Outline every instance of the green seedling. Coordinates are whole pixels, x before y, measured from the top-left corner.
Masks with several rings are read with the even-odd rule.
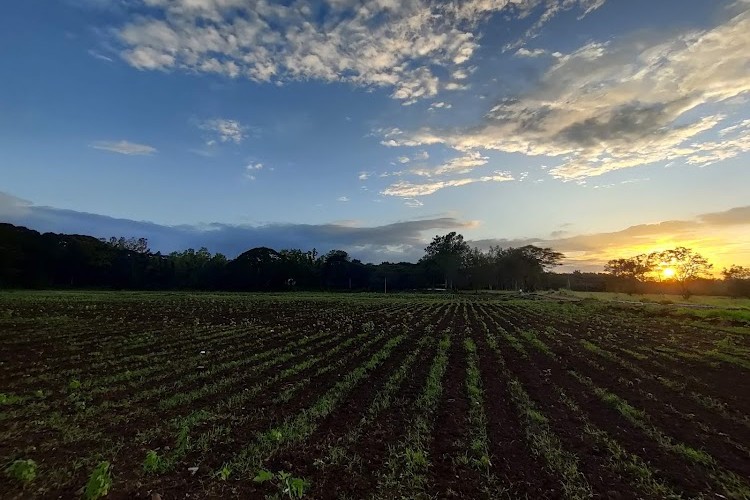
[[[148,473],[155,473],[161,471],[163,467],[164,463],[162,459],[155,450],[149,450],[146,455],[143,465],[144,471]]]
[[[295,477],[290,473],[284,471],[280,471],[276,474],[267,470],[260,470],[253,479],[254,482],[261,484],[274,481],[276,486],[280,491],[282,495],[290,499],[299,499],[303,498],[305,490],[309,488],[309,483],[301,478]]]
[[[15,460],[6,470],[9,477],[23,483],[29,483],[35,479],[37,475],[37,466],[36,462],[30,459],[24,460]]]
[[[260,484],[273,480],[276,476],[271,472],[266,470],[262,470],[258,472],[258,474],[254,477],[253,481]]]
[[[276,429],[272,429],[269,434],[272,440],[279,442],[283,439],[283,434],[280,430]]]
[[[5,394],[6,393],[0,393],[0,405],[7,405],[12,404],[16,402],[20,399],[17,396]]]
[[[232,468],[227,465],[225,465],[218,471],[218,476],[220,480],[225,481],[229,478],[232,472]]]
[[[290,474],[282,471],[278,475],[281,489],[283,494],[287,495],[291,499],[299,499],[303,498],[305,489],[310,485],[302,478],[294,477]]]
[[[112,485],[111,467],[109,462],[104,461],[100,463],[93,471],[84,489],[84,497],[88,500],[95,500],[107,495]]]

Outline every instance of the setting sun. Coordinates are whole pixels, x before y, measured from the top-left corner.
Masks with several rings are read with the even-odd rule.
[[[675,275],[675,270],[670,267],[663,269],[662,273],[664,277],[664,278],[669,279],[673,278]]]

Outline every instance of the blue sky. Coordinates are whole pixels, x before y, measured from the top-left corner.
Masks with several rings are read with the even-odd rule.
[[[0,27],[0,219],[45,231],[150,237],[152,249],[168,251],[189,245],[232,254],[257,245],[343,248],[365,260],[414,260],[432,235],[455,229],[480,245],[546,244],[568,253],[570,268],[595,269],[614,255],[687,243],[711,255],[719,264],[750,263],[750,37],[749,1],[471,0],[450,3],[419,0],[264,2],[241,0],[30,0],[7,3]]]

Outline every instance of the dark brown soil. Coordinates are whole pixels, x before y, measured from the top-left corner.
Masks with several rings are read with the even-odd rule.
[[[532,301],[510,301],[490,296],[418,296],[360,297],[355,295],[91,294],[86,297],[0,295],[0,310],[13,311],[0,319],[0,466],[3,470],[17,459],[33,459],[38,465],[37,478],[26,487],[5,473],[0,474],[0,498],[77,498],[95,464],[106,459],[112,464],[113,480],[109,498],[149,498],[153,492],[165,498],[259,498],[281,492],[278,482],[253,483],[254,471],[236,472],[223,482],[215,473],[264,432],[303,412],[396,335],[406,334],[405,340],[337,402],[304,439],[285,445],[261,460],[264,468],[275,473],[285,471],[308,482],[306,498],[366,498],[374,495],[388,469],[388,461],[410,427],[443,331],[449,328],[452,338],[441,396],[431,416],[425,451],[429,462],[424,490],[414,496],[428,498],[564,498],[564,481],[553,465],[533,451],[519,409],[509,390],[517,379],[567,455],[575,458],[580,474],[597,498],[651,498],[637,477],[614,466],[614,457],[584,431],[585,419],[647,464],[655,478],[685,497],[727,495],[726,474],[735,474],[734,496],[750,495],[750,393],[742,383],[750,371],[739,365],[750,360],[750,335],[731,334],[710,323],[668,316],[651,316],[626,308]],[[476,344],[490,456],[489,476],[471,461],[472,424],[466,383],[467,357],[462,341],[469,336]],[[166,473],[148,474],[142,466],[148,449],[168,458],[179,443],[174,420],[200,410],[210,411],[186,431],[192,443],[205,433],[211,444],[207,452],[196,447],[176,457]],[[185,377],[198,369],[202,349],[211,354],[201,370],[270,350],[287,353],[286,345],[302,341],[289,358],[259,369],[269,357],[187,383]],[[413,352],[413,361],[389,404],[350,441],[347,433],[358,425],[390,377]],[[167,410],[159,406],[160,398],[197,389],[231,375],[237,382]],[[589,377],[595,385],[643,412],[646,432],[573,375]],[[653,437],[654,432],[711,456],[712,464],[696,463]],[[722,361],[710,353],[730,334],[738,364]],[[259,390],[241,404],[215,413],[213,409],[258,383]],[[270,385],[263,382],[307,360],[316,361]],[[485,324],[498,341],[504,365],[488,344]],[[332,352],[340,343],[373,327],[374,333]],[[579,416],[561,402],[561,390],[583,411]],[[552,351],[546,354],[523,335],[529,331]],[[163,387],[163,396],[138,397],[146,391]],[[613,358],[585,349],[589,340]],[[526,354],[513,347],[500,328],[515,338]],[[278,395],[301,384],[288,401]],[[100,407],[110,399],[121,404],[107,409]],[[68,387],[73,379],[85,383],[81,388]],[[710,401],[726,404],[720,412]]]

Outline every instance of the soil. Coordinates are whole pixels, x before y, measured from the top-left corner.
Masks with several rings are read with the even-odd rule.
[[[385,490],[378,488],[397,450],[414,418],[441,335],[447,330],[452,338],[441,396],[431,416],[425,451],[429,464],[421,497],[433,498],[563,498],[566,493],[562,476],[531,448],[524,421],[509,391],[510,378],[518,380],[566,454],[575,458],[578,470],[597,498],[652,498],[637,477],[616,468],[611,454],[583,430],[587,420],[648,466],[655,478],[685,497],[727,495],[730,487],[740,497],[750,491],[750,393],[742,383],[750,373],[750,335],[732,334],[734,365],[710,353],[725,344],[728,332],[710,323],[670,316],[652,317],[634,309],[474,296],[413,296],[302,295],[92,294],[79,295],[0,296],[0,329],[0,393],[6,399],[0,408],[0,465],[4,469],[16,459],[33,459],[38,465],[36,480],[26,485],[0,473],[2,498],[76,498],[97,462],[111,462],[113,484],[108,498],[219,498],[258,498],[280,492],[278,480],[260,484],[253,482],[255,471],[236,473],[223,482],[215,473],[264,432],[305,411],[347,374],[363,364],[391,338],[404,333],[407,337],[377,366],[342,397],[306,438],[278,449],[262,459],[264,469],[277,473],[284,471],[307,481],[306,498],[364,498]],[[472,429],[466,383],[467,357],[463,342],[469,336],[476,344],[490,456],[489,476],[469,460]],[[182,454],[167,472],[149,475],[142,467],[148,449],[168,457],[178,442],[174,420],[198,411],[228,408],[188,428],[189,441],[214,432],[207,452],[196,447]],[[643,412],[646,428],[711,456],[712,464],[692,462],[628,419],[574,376],[579,374]],[[390,402],[372,422],[360,423],[388,379],[413,352],[413,361]],[[224,377],[238,377],[237,382],[168,409],[158,406],[163,399],[220,381]],[[270,355],[185,383],[187,374],[264,352]],[[257,384],[261,388],[239,406],[217,406]],[[318,361],[270,385],[263,381],[310,359]],[[343,341],[368,329],[371,321],[375,332],[332,352]],[[260,370],[257,366],[286,351],[292,356]],[[579,416],[561,402],[561,390],[582,410]],[[530,332],[551,350],[546,354],[525,337]],[[488,343],[487,334],[497,340],[504,365]],[[512,346],[500,330],[517,339],[525,354]],[[278,396],[292,386],[299,387],[286,402]],[[584,341],[592,342],[608,356],[587,350]],[[361,431],[352,442],[347,433],[360,425]],[[83,381],[81,389],[68,387],[72,379]],[[738,484],[732,487],[724,481],[733,474]],[[201,349],[211,354],[199,366]]]

